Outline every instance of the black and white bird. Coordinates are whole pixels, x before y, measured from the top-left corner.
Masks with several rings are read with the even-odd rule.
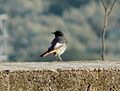
[[[47,51],[40,55],[40,57],[45,57],[51,54],[58,57],[60,60],[60,61],[64,61],[63,60],[60,55],[63,54],[67,47],[68,42],[66,38],[63,33],[64,32],[62,32],[58,30],[54,32],[51,33],[55,35],[55,37],[51,43],[51,44]]]

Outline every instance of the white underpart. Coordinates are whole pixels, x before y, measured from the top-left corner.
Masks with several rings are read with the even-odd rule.
[[[58,53],[58,55],[61,55],[62,53],[64,53],[65,50],[66,50],[67,47],[66,43],[58,43],[55,45],[54,49],[56,49],[59,48],[60,49],[60,53]],[[59,47],[60,47],[60,48]]]

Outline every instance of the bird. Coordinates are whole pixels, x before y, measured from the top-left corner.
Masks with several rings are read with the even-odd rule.
[[[47,51],[41,54],[40,57],[45,57],[52,54],[52,55],[56,57],[57,56],[61,62],[62,61],[64,60],[61,58],[61,53],[62,55],[65,51],[67,47],[68,43],[68,42],[63,32],[59,30],[57,30],[54,32],[51,33],[54,34],[55,37],[50,44],[50,46],[49,46]]]

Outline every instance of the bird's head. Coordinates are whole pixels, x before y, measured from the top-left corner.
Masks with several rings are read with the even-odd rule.
[[[62,32],[58,30],[54,32],[51,33],[53,34],[57,37],[58,36],[63,36],[63,32]]]

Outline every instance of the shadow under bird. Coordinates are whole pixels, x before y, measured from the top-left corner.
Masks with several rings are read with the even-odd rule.
[[[57,56],[61,62],[62,61],[64,60],[61,58],[61,54],[63,54],[67,47],[68,42],[65,36],[64,37],[64,33],[58,30],[54,32],[51,33],[55,35],[55,37],[51,43],[51,44],[47,51],[40,55],[40,57],[45,57],[49,55]]]

